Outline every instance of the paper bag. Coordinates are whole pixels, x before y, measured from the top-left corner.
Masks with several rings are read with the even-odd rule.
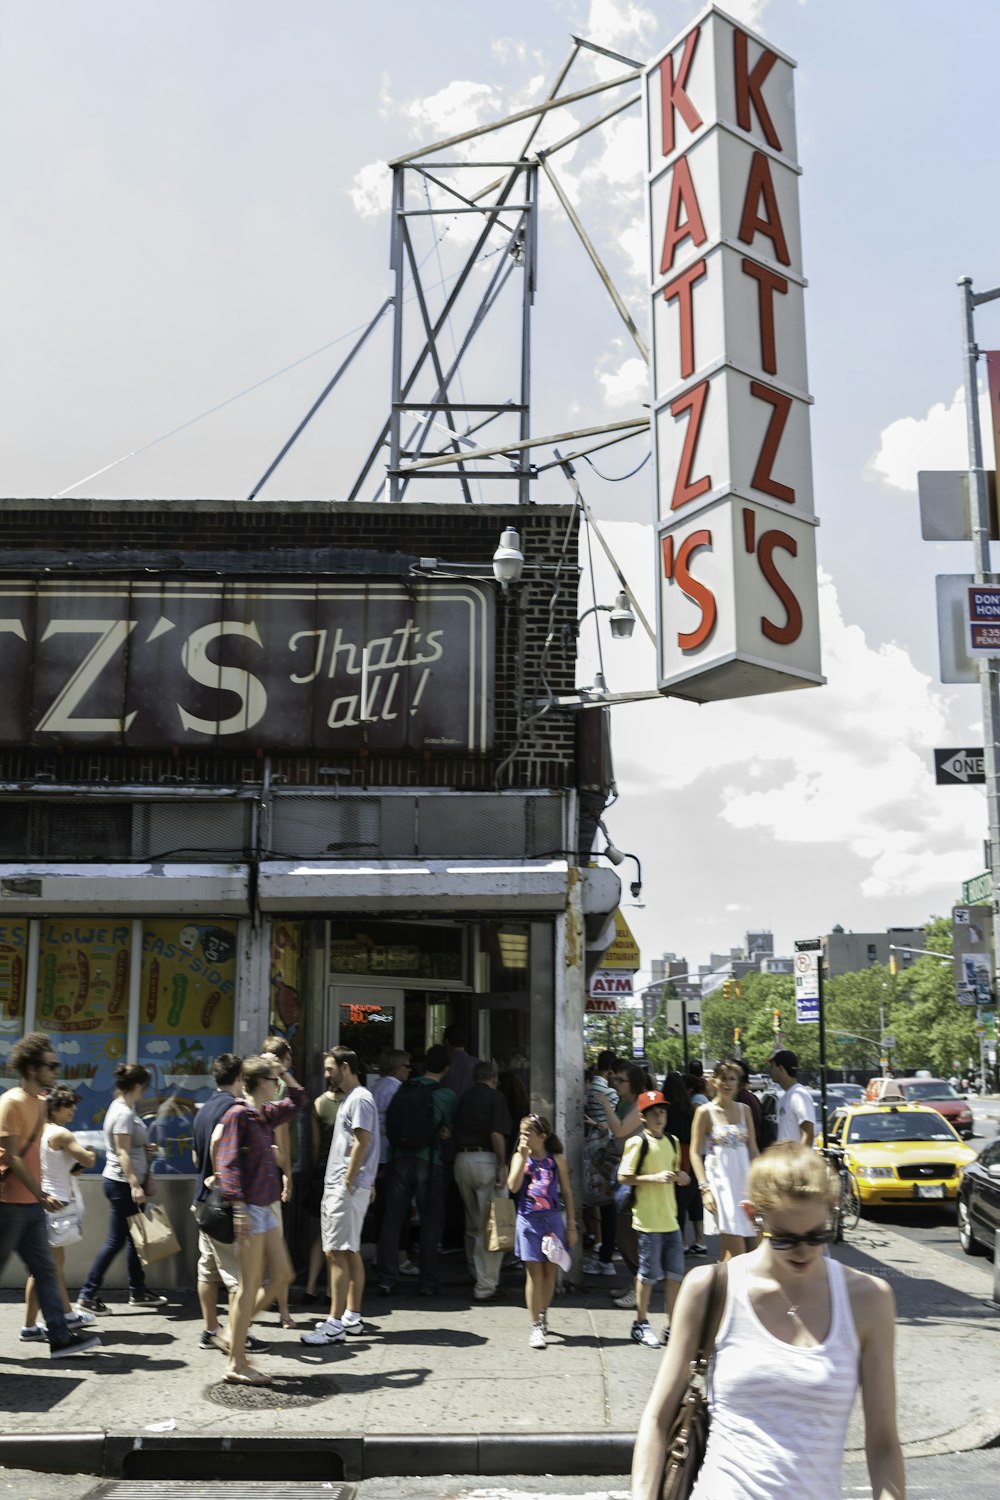
[[[168,1217],[161,1205],[147,1202],[143,1210],[129,1218],[129,1231],[142,1265],[147,1268],[179,1252],[180,1246]]]
[[[514,1250],[516,1209],[514,1201],[508,1197],[494,1197],[491,1203],[487,1220],[486,1233],[486,1249],[491,1252],[508,1252]]]

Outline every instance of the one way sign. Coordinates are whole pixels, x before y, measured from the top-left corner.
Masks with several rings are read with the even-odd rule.
[[[969,784],[985,784],[984,749],[980,748],[956,748],[934,749],[936,783],[940,785]]]

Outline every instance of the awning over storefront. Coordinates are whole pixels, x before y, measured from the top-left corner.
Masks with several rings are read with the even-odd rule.
[[[380,913],[489,911],[560,912],[566,907],[569,870],[566,860],[509,862],[484,860],[370,861],[263,862],[259,867],[258,900],[261,912],[321,912],[356,911],[364,907]]]
[[[21,915],[64,913],[105,912],[123,914],[174,913],[241,916],[249,912],[249,866],[245,864],[140,864],[21,864],[0,864],[0,912]]]

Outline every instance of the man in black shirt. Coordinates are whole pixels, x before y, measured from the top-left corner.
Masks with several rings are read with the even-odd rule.
[[[475,1279],[474,1297],[478,1301],[488,1301],[497,1294],[503,1252],[492,1252],[486,1249],[486,1223],[492,1198],[504,1192],[506,1169],[505,1139],[512,1126],[506,1102],[497,1089],[498,1069],[496,1062],[482,1061],[475,1064],[472,1086],[460,1097],[454,1120],[455,1178],[465,1209],[465,1246],[468,1266]]]

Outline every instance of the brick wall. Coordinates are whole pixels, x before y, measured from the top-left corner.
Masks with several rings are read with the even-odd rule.
[[[575,785],[573,714],[538,710],[548,685],[557,694],[573,691],[578,580],[576,515],[572,506],[522,507],[366,503],[64,500],[5,500],[0,507],[0,575],[26,577],[46,569],[49,577],[64,571],[78,576],[113,575],[136,569],[180,571],[305,573],[344,572],[345,553],[357,552],[359,573],[377,572],[379,559],[431,556],[450,563],[489,564],[504,525],[518,527],[527,564],[522,582],[498,597],[495,668],[495,747],[492,755],[466,758],[425,752],[406,757],[365,753],[337,755],[352,771],[342,785],[456,787],[562,787]],[[230,784],[260,780],[263,756],[133,752],[24,750],[0,751],[0,781],[50,779],[62,783],[187,781]],[[272,773],[292,785],[319,783],[318,766],[329,761],[329,750],[322,754],[273,756]]]

